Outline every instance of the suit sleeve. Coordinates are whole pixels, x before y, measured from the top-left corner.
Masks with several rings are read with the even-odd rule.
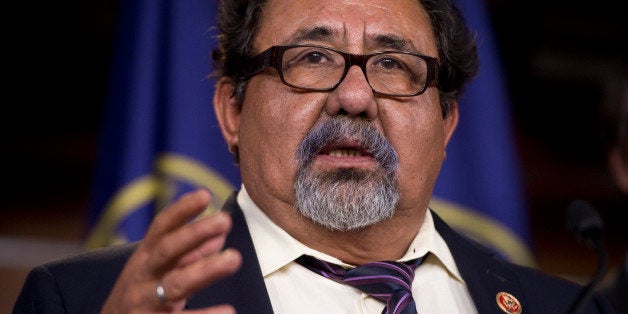
[[[124,265],[136,246],[135,244],[129,244],[104,248],[82,253],[65,258],[48,262],[33,269],[27,277],[13,309],[13,314],[29,313],[34,314],[92,314],[99,313]]]
[[[23,287],[13,308],[13,314],[27,314],[25,313],[38,314],[44,313],[48,314],[61,313],[66,313],[62,298],[57,285],[53,276],[46,267],[40,266],[35,268],[28,274]]]

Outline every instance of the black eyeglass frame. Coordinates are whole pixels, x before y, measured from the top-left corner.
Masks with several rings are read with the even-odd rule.
[[[315,45],[276,45],[269,48],[255,56],[247,63],[241,65],[238,79],[243,80],[247,80],[260,73],[270,66],[277,71],[280,78],[285,85],[298,89],[309,91],[331,91],[338,87],[344,80],[350,68],[355,65],[360,67],[370,87],[374,94],[397,97],[408,97],[420,95],[430,86],[438,86],[438,59],[433,57],[411,52],[399,51],[384,51],[367,54],[352,54],[328,47]],[[339,80],[334,86],[327,88],[311,88],[292,85],[285,80],[283,75],[282,62],[283,55],[287,50],[299,47],[308,47],[325,49],[336,52],[344,58],[345,62],[345,68],[342,75]],[[410,94],[396,94],[384,93],[374,90],[368,79],[366,72],[366,65],[368,60],[374,56],[391,53],[412,55],[423,59],[426,63],[427,71],[425,81],[423,87],[417,92]]]

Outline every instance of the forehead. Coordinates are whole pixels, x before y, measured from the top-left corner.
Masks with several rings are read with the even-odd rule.
[[[257,51],[261,51],[273,45],[284,44],[311,43],[323,44],[355,53],[363,53],[384,48],[390,48],[436,55],[436,46],[429,18],[418,0],[269,0],[262,13],[259,29],[254,40],[254,46]]]

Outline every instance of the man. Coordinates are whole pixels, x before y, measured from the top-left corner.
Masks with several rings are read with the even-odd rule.
[[[522,313],[566,313],[580,291],[574,284],[504,262],[455,233],[428,208],[430,196],[458,118],[457,99],[465,83],[476,73],[477,61],[474,43],[457,10],[447,1],[407,0],[306,0],[226,1],[221,2],[219,22],[221,47],[215,54],[219,66],[214,105],[224,138],[240,164],[243,186],[226,204],[222,213],[192,221],[207,205],[211,195],[203,189],[185,196],[158,215],[141,243],[92,252],[39,267],[31,273],[15,306],[16,313],[114,313],[179,312],[186,308],[195,313],[375,313]],[[612,312],[605,302],[597,298],[586,303],[586,313]],[[379,280],[401,287],[389,292],[371,291]],[[368,272],[381,265],[388,270],[386,275],[370,274],[358,265],[369,267]],[[328,267],[319,273],[313,265]],[[351,286],[356,283],[373,287]]]

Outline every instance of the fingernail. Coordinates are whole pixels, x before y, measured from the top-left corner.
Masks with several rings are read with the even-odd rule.
[[[231,261],[237,258],[237,256],[239,253],[236,249],[230,248],[228,248],[224,250],[222,254],[223,259]]]

